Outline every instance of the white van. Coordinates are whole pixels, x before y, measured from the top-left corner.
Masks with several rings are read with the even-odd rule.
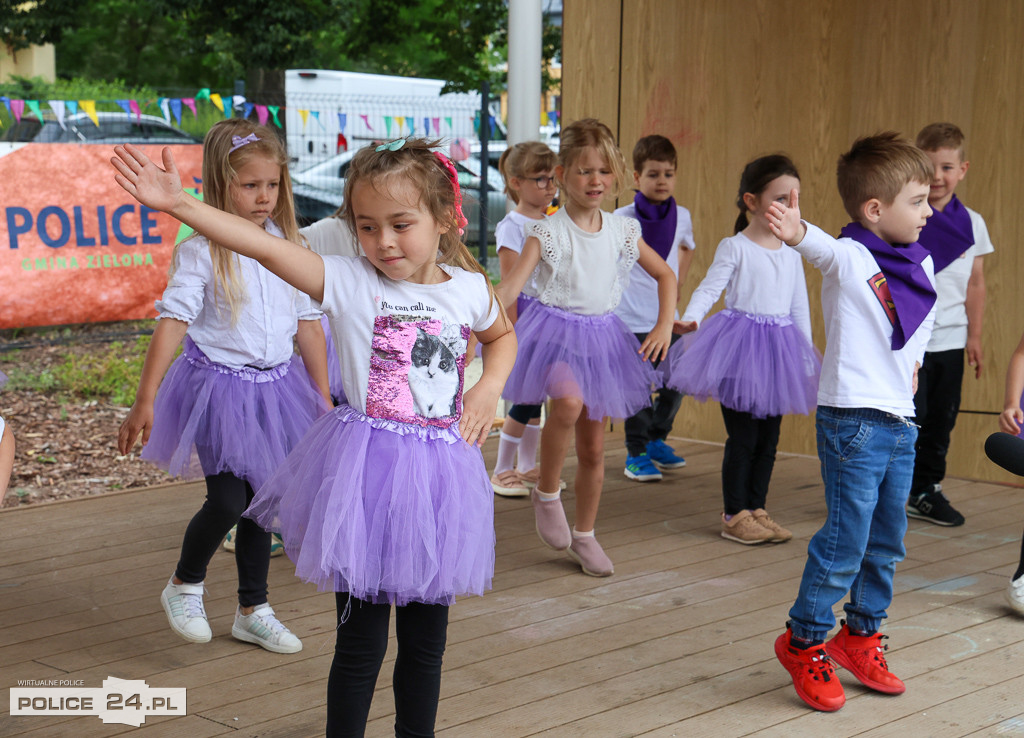
[[[301,172],[342,152],[356,150],[374,142],[406,136],[422,136],[450,141],[462,139],[469,143],[479,138],[476,132],[480,108],[480,93],[441,93],[445,81],[328,70],[297,69],[285,71],[285,84],[287,144],[294,172]]]

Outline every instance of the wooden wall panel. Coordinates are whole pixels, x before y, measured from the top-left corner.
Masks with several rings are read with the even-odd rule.
[[[680,155],[676,198],[693,213],[698,250],[683,292],[694,289],[710,264],[718,241],[731,234],[739,175],[745,162],[757,156],[782,150],[794,158],[802,174],[801,206],[805,217],[834,233],[848,221],[835,189],[836,160],[858,136],[892,128],[911,138],[927,123],[949,119],[964,128],[971,167],[957,194],[985,217],[997,252],[986,258],[988,293],[984,339],[985,365],[981,380],[965,377],[963,414],[950,453],[950,474],[1005,480],[979,453],[981,440],[993,429],[1001,406],[1006,365],[1024,327],[1016,298],[1024,281],[1024,258],[1014,246],[1022,236],[1011,178],[1023,170],[1024,140],[1020,133],[1024,110],[1019,78],[1024,62],[1024,4],[1013,0],[981,0],[969,4],[950,0],[863,0],[857,4],[826,0],[565,0],[563,120],[594,115],[612,126],[627,157],[637,137],[656,132],[671,137]],[[678,435],[721,441],[725,432],[717,405],[685,400],[676,425]],[[813,421],[808,418],[786,418],[780,449],[814,454]],[[819,275],[808,268],[816,344],[824,347]],[[621,77],[610,68],[621,59]]]

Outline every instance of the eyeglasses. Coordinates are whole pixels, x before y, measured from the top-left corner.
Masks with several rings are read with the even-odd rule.
[[[536,183],[537,187],[540,189],[546,189],[553,182],[555,182],[555,178],[551,176],[539,176],[541,177],[525,178]]]

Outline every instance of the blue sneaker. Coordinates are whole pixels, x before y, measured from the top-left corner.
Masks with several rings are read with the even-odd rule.
[[[674,450],[662,440],[656,440],[647,443],[647,454],[655,466],[660,469],[676,469],[684,467],[686,463],[685,459],[675,454]]]
[[[636,456],[627,456],[624,473],[627,478],[643,482],[656,481],[660,481],[663,477],[661,473],[652,462],[651,458],[646,453]]]

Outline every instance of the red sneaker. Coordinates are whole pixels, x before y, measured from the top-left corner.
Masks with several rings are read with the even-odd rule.
[[[827,654],[838,664],[849,671],[863,684],[873,690],[888,694],[898,695],[904,693],[906,689],[905,684],[888,670],[884,652],[889,647],[880,643],[889,637],[877,633],[867,636],[858,636],[851,633],[844,619],[840,631],[824,645]]]
[[[806,649],[799,649],[791,644],[791,630],[787,629],[775,642],[775,652],[778,659],[791,675],[798,696],[811,707],[817,710],[830,712],[839,710],[845,704],[845,696],[843,688],[836,676],[834,668],[826,652],[820,644]]]

